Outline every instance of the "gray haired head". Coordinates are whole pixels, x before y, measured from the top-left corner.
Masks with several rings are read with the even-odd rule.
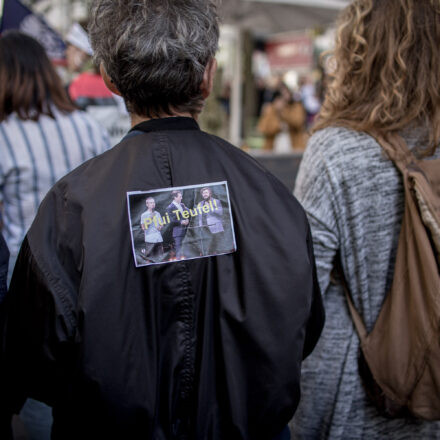
[[[95,61],[104,68],[107,74],[123,96],[130,112],[147,117],[156,117],[160,115],[187,112],[194,114],[199,113],[203,106],[203,96],[200,88],[206,66],[215,55],[218,47],[219,32],[217,10],[215,0],[93,0],[89,28],[90,41],[94,51]]]

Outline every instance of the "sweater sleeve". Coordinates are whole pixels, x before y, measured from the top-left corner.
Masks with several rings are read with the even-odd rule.
[[[316,261],[318,279],[322,294],[325,295],[330,281],[330,275],[335,257],[340,245],[340,235],[338,229],[338,213],[337,204],[338,184],[333,175],[334,169],[326,158],[325,152],[328,145],[317,133],[310,140],[301,163],[294,190],[294,194],[305,209],[310,224],[313,240],[313,245]]]

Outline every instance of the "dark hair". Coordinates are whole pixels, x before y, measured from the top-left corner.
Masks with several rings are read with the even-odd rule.
[[[207,190],[209,191],[211,197],[212,195],[212,190],[208,187],[204,187],[200,190],[200,194],[203,194],[204,191]]]
[[[173,198],[176,198],[178,195],[179,194],[183,195],[182,194],[182,192],[178,190],[174,190],[173,192],[172,190],[172,194],[171,192]]]
[[[202,110],[204,101],[200,87],[203,79],[205,68],[214,57],[218,46],[219,31],[216,4],[214,0],[93,0],[89,28],[90,39],[96,63],[102,65],[106,72],[123,96],[130,112],[152,118],[164,114],[171,115],[176,112],[196,114]]]
[[[15,112],[20,119],[37,121],[42,113],[54,118],[52,105],[62,112],[70,113],[76,108],[69,98],[63,87],[60,79],[50,61],[44,49],[34,38],[16,31],[7,31],[0,37],[0,122],[5,120],[9,115]]]

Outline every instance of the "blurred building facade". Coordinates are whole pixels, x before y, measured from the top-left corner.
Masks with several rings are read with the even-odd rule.
[[[21,0],[23,4],[30,6],[35,12],[44,16],[47,21],[51,26],[62,34],[66,34],[73,22],[81,22],[87,19],[90,4],[90,0]]]
[[[220,47],[217,56],[219,67],[213,94],[208,101],[200,119],[202,128],[227,139],[236,145],[248,149],[258,155],[264,139],[256,130],[258,118],[264,105],[281,81],[288,86],[297,99],[304,99],[302,92],[307,90],[309,102],[313,102],[315,93],[317,100],[322,94],[323,69],[319,64],[319,55],[325,50],[331,48],[336,17],[343,8],[349,4],[349,0],[221,0],[218,5],[222,24],[221,29]],[[91,0],[20,0],[25,4],[44,16],[48,23],[65,36],[73,22],[86,22]]]

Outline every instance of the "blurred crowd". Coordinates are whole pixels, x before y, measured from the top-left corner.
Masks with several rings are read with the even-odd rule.
[[[283,82],[282,77],[277,77],[277,81],[270,87],[261,89],[261,115],[258,122],[258,131],[264,135],[265,140],[263,148],[266,150],[278,152],[288,152],[292,150],[304,151],[308,138],[307,134],[313,123],[315,117],[319,111],[320,106],[320,102],[316,94],[314,85],[309,78],[305,77],[301,78],[296,91],[293,91]]]

